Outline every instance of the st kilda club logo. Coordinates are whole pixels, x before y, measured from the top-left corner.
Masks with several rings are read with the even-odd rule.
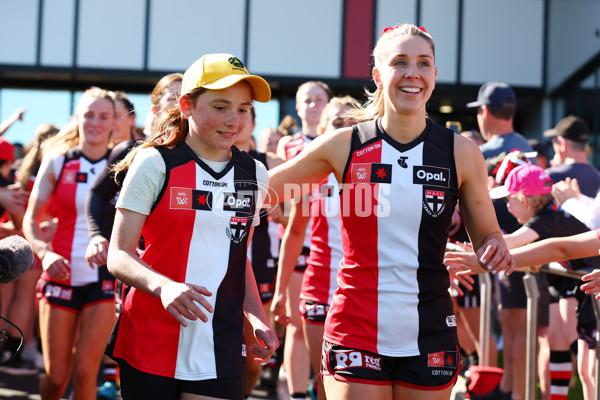
[[[226,233],[229,239],[234,243],[239,243],[243,240],[247,233],[246,227],[248,222],[248,218],[238,217],[230,217],[230,225],[226,229]]]

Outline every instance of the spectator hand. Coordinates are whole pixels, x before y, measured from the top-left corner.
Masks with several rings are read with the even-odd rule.
[[[450,276],[450,287],[456,291],[460,296],[464,296],[464,292],[461,288],[460,285],[464,286],[468,291],[472,291],[473,289],[474,280],[471,275],[467,274],[463,274],[456,270],[452,269],[448,267],[448,271]]]
[[[595,298],[600,300],[600,269],[596,269],[590,273],[583,276],[581,281],[588,282],[581,286],[581,290],[582,290],[587,294],[595,295]]]
[[[452,271],[453,274],[465,275],[466,274],[480,274],[490,272],[486,269],[485,269],[478,263],[476,254],[471,250],[469,251],[446,251],[444,258],[444,263],[449,271]]]
[[[22,107],[15,110],[14,114],[16,115],[17,119],[22,121],[23,120],[23,116],[26,110],[26,109]]]
[[[206,288],[198,285],[182,283],[171,281],[161,288],[160,295],[161,301],[165,310],[171,314],[183,327],[187,327],[188,323],[184,318],[194,321],[199,318],[204,322],[208,322],[208,318],[198,305],[201,305],[204,309],[210,313],[214,311],[212,306],[204,296],[212,296],[212,293]]]
[[[10,186],[0,188],[0,205],[5,208],[8,212],[12,214],[16,214],[24,212],[26,204],[28,198],[28,194],[26,191],[22,190],[19,184],[9,185]]]
[[[98,266],[106,265],[108,252],[109,243],[107,239],[100,235],[95,235],[90,241],[86,250],[85,256],[86,260],[92,269]]]
[[[552,190],[552,194],[557,205],[560,206],[569,198],[578,198],[581,196],[581,192],[578,183],[576,179],[567,178],[563,181],[560,181],[553,185]]]

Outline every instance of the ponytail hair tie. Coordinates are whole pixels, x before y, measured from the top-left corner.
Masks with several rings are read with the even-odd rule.
[[[382,32],[379,36],[381,36],[391,31],[392,31],[399,27],[397,26],[393,27],[385,27]],[[418,27],[419,30],[425,33],[427,33],[425,28],[423,27]]]

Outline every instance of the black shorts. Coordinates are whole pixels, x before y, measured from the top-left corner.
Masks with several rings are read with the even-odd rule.
[[[550,299],[550,304],[558,303],[560,299],[564,299],[568,298],[575,297],[575,293],[578,283],[581,283],[578,280],[561,276],[553,275],[548,276]]]
[[[182,393],[187,393],[218,398],[236,400],[243,399],[245,394],[245,376],[194,381],[188,381],[151,374],[140,371],[134,368],[123,360],[119,360],[121,388],[121,397],[125,400],[143,400],[150,399],[173,400],[178,400]]]
[[[299,307],[300,307],[300,314],[303,320],[309,323],[324,325],[327,314],[330,306],[327,304],[306,300],[301,299]]]
[[[353,382],[376,385],[387,385],[396,384],[422,390],[441,390],[453,385],[456,381],[460,362],[460,353],[457,346],[449,349],[441,349],[437,352],[407,357],[394,357],[384,356],[366,351],[342,346],[330,343],[324,340],[323,346],[321,371],[323,375],[329,375],[340,381]]]
[[[503,273],[497,275],[496,277],[498,281],[499,295],[499,300],[500,304],[503,309],[508,309],[512,308],[523,309],[527,308],[527,297],[523,280],[525,273],[516,271],[507,276]]]
[[[300,256],[299,255],[295,268],[294,266],[294,271],[304,273],[307,267],[307,260],[310,253],[310,248],[308,247],[303,247]]]
[[[36,295],[38,301],[42,300],[48,303],[52,306],[61,308],[78,313],[85,307],[89,305],[104,302],[114,302],[114,291],[115,289],[114,278],[91,283],[83,286],[74,286],[62,285],[54,282],[41,279],[37,282]]]
[[[597,336],[597,326],[595,320],[594,322],[590,322],[582,324],[577,324],[577,328],[578,338],[584,341],[587,345],[590,350],[596,350]]]

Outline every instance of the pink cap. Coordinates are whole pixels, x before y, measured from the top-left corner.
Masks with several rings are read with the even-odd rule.
[[[490,198],[495,199],[502,198],[514,194],[520,193],[526,196],[532,196],[551,193],[553,183],[551,179],[542,168],[531,164],[525,164],[514,168],[507,176],[504,186],[497,187],[490,190]]]

